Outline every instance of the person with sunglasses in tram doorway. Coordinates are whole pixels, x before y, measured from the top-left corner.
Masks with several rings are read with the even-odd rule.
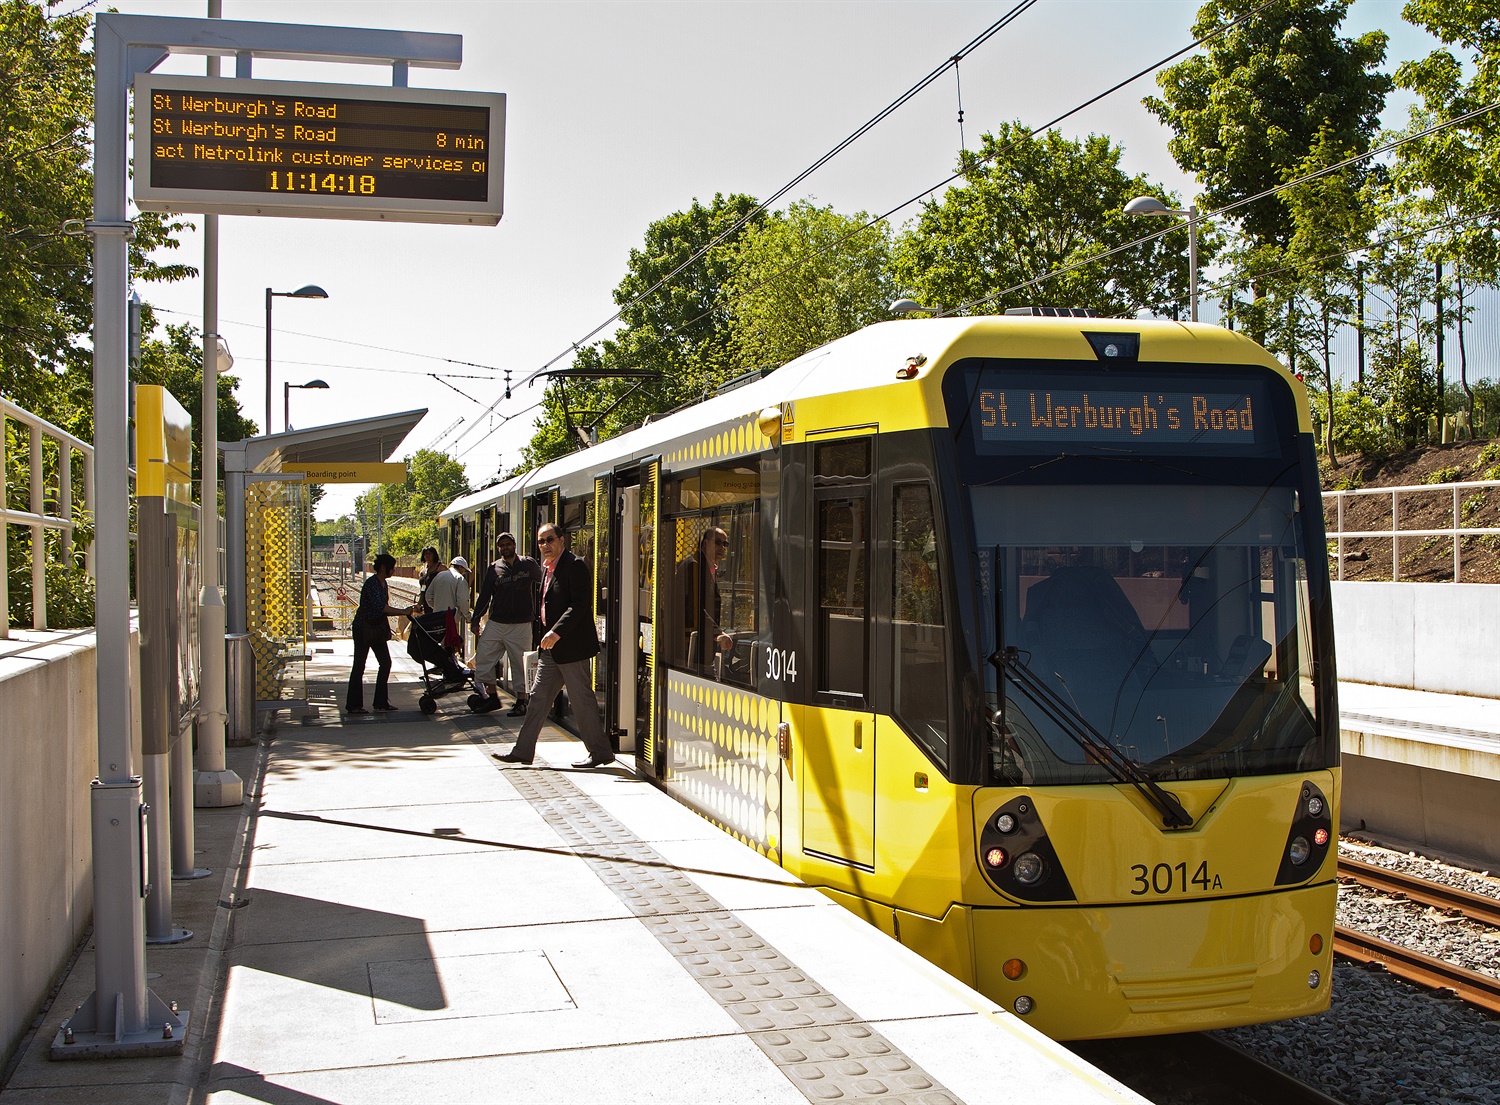
[[[576,769],[596,768],[614,762],[614,753],[602,727],[600,710],[591,683],[590,660],[601,651],[594,620],[593,579],[587,563],[567,550],[564,532],[553,523],[544,523],[536,532],[543,563],[540,623],[542,628],[536,672],[529,691],[527,710],[516,740],[509,753],[491,753],[500,762],[529,765],[533,760],[538,736],[559,692],[565,685],[581,737],[590,758],[573,764]]]

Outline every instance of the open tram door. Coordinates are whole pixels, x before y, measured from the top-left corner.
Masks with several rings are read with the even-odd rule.
[[[619,752],[634,752],[650,776],[659,777],[662,746],[655,709],[657,680],[655,649],[656,572],[659,459],[652,459],[637,468],[616,470],[611,481],[609,592],[606,633],[602,635],[608,652],[609,677],[605,689],[606,727],[617,740]]]

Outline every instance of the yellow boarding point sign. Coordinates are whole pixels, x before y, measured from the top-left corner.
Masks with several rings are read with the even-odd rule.
[[[289,463],[293,466],[282,473],[290,481],[300,479],[309,483],[405,484],[407,477],[407,466],[405,462],[389,462],[308,463],[299,461]]]
[[[193,501],[192,458],[192,417],[165,388],[157,385],[135,385],[136,407],[137,496],[163,498],[190,505]]]

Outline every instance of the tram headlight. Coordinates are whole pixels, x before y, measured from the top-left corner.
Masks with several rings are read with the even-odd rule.
[[[1324,808],[1324,801],[1319,795],[1313,795],[1308,798],[1307,805],[1307,812],[1312,816],[1316,817],[1322,815]]]
[[[997,830],[1003,834],[1010,834],[1016,830],[1018,823],[1017,818],[1012,814],[1008,812],[1003,812],[996,817],[994,824]]]
[[[1310,989],[1317,989],[1321,981],[1321,975],[1319,971],[1313,970],[1308,974],[1307,982]]]
[[[1026,995],[1022,995],[1017,997],[1013,1003],[1013,1009],[1019,1015],[1024,1016],[1029,1014],[1034,1008],[1035,1003],[1031,997]]]
[[[1291,841],[1288,850],[1288,857],[1293,864],[1299,866],[1306,862],[1311,852],[1311,847],[1306,837],[1298,836]]]
[[[1022,884],[1028,886],[1036,884],[1041,878],[1044,872],[1044,863],[1040,856],[1033,852],[1025,852],[1016,858],[1013,867],[1013,874],[1016,880]]]

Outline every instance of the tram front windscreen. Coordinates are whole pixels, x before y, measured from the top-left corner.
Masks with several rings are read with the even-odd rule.
[[[1050,785],[1110,781],[1097,746],[1103,742],[1159,780],[1285,773],[1329,766],[1330,751],[1318,724],[1317,648],[1303,507],[1306,489],[1290,395],[1272,373],[1247,371],[1238,378],[1143,368],[1132,376],[1091,366],[982,361],[949,375],[948,404],[955,431],[963,501],[977,546],[980,596],[979,644],[991,717],[989,769],[993,783]]]

